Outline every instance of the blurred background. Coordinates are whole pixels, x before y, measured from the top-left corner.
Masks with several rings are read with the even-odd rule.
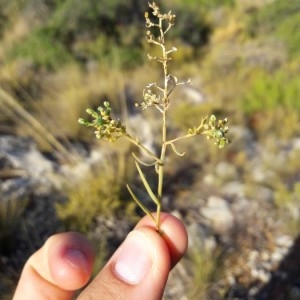
[[[182,141],[177,150],[187,153],[182,159],[169,152],[162,209],[176,215],[185,223],[189,234],[189,247],[187,255],[171,273],[164,299],[300,299],[300,248],[299,244],[300,206],[300,0],[169,0],[158,2],[163,12],[171,11],[177,15],[176,25],[168,36],[168,46],[177,48],[169,71],[182,81],[190,79],[195,84],[178,88],[173,95],[168,124],[170,137],[175,137],[200,123],[202,117],[213,113],[220,118],[228,117],[232,142],[226,149],[220,150],[201,137]],[[79,230],[91,239],[98,253],[95,272],[99,269],[142,215],[125,190],[126,182],[132,185],[148,207],[152,205],[143,189],[131,158],[131,151],[138,151],[122,140],[114,145],[97,141],[91,132],[77,123],[78,117],[86,117],[85,108],[96,108],[106,100],[110,101],[115,115],[151,149],[158,150],[160,139],[160,118],[154,110],[139,111],[133,104],[142,100],[142,91],[149,82],[161,82],[162,73],[157,64],[148,61],[147,54],[154,50],[145,41],[144,13],[148,8],[146,0],[0,0],[0,299],[10,299],[25,261],[53,233],[69,230]],[[156,175],[150,169],[146,174],[155,186]]]

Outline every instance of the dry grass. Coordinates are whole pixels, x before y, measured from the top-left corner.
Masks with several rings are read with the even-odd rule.
[[[218,253],[218,250],[216,251],[194,249],[190,254],[191,255],[190,259],[193,265],[192,270],[193,275],[191,277],[192,279],[189,286],[188,293],[188,299],[206,299],[207,293],[212,287],[213,284],[222,276],[223,272],[223,266],[221,260],[221,253]]]
[[[14,118],[21,120],[21,126],[25,124],[29,125],[29,127],[32,131],[32,135],[36,138],[37,141],[42,140],[51,145],[52,149],[56,151],[61,159],[65,160],[65,161],[73,163],[75,159],[71,154],[43,125],[42,123],[35,118],[27,111],[12,97],[7,93],[4,90],[0,89],[0,104],[5,106],[5,108],[11,111]]]

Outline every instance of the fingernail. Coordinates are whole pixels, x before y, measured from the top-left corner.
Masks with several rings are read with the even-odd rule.
[[[88,271],[88,263],[86,255],[81,251],[78,249],[70,249],[65,253],[64,257],[69,264],[73,267],[77,268],[84,271]]]
[[[132,231],[128,236],[122,245],[119,251],[114,267],[114,271],[117,277],[126,282],[132,285],[136,285],[140,283],[146,276],[150,271],[153,264],[153,254],[148,240],[144,234],[138,231]]]

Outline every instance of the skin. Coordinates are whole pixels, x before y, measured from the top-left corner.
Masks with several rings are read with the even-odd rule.
[[[89,283],[94,261],[94,255],[92,247],[86,238],[78,233],[73,232],[57,234],[49,238],[43,246],[29,258],[23,269],[13,300],[29,300],[33,299],[46,300],[69,300],[73,298],[76,291],[86,285],[82,293],[78,296],[79,300],[89,299],[118,300],[127,299],[131,300],[140,299],[142,294],[144,300],[157,300],[162,298],[169,272],[183,256],[187,247],[187,234],[183,224],[176,218],[170,214],[162,213],[161,218],[161,234],[157,233],[152,220],[146,216],[140,221],[96,277]]]

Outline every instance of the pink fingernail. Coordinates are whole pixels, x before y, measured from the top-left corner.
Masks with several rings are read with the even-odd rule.
[[[64,257],[69,264],[73,267],[86,271],[88,270],[88,263],[86,255],[81,251],[77,249],[70,249],[65,253]]]
[[[114,266],[114,271],[116,275],[122,280],[130,284],[135,285],[139,284],[147,275],[149,273],[153,263],[153,254],[151,250],[151,246],[148,240],[144,234],[138,231],[132,231],[128,236],[122,245],[119,251],[116,262]]]

